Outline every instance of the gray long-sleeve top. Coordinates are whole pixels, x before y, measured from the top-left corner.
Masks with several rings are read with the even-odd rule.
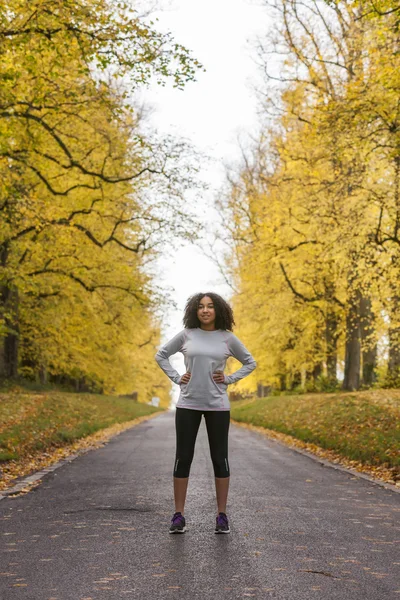
[[[256,362],[250,353],[243,344],[232,332],[225,330],[217,330],[209,331],[198,328],[184,329],[158,350],[155,358],[159,365],[170,379],[181,387],[180,395],[177,405],[179,407],[200,410],[231,410],[227,391],[227,386],[238,381],[251,373],[256,367]],[[184,356],[186,371],[191,373],[191,378],[187,384],[181,384],[181,376],[171,365],[167,358],[180,351]],[[242,367],[232,374],[225,377],[225,383],[216,383],[211,375],[217,371],[224,371],[227,358],[232,356],[242,363]]]

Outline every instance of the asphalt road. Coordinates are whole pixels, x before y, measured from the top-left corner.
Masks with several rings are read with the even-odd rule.
[[[0,501],[1,533],[0,600],[111,600],[127,598],[156,599],[203,599],[270,598],[282,600],[384,600],[400,598],[400,495],[348,474],[323,466],[254,432],[232,426],[230,433],[231,490],[228,513],[231,525],[231,535],[214,535],[216,511],[212,468],[203,419],[198,437],[185,514],[189,531],[181,535],[168,535],[168,529],[173,510],[172,495],[172,474],[175,438],[172,413],[164,413],[125,432],[100,449],[87,453],[46,477],[34,492]]]

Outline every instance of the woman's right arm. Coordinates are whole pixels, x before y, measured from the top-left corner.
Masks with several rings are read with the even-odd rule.
[[[168,359],[172,355],[180,351],[184,343],[185,339],[185,330],[183,330],[174,337],[164,345],[160,348],[155,357],[155,359],[161,368],[170,379],[175,383],[179,385],[181,379],[181,375],[173,368]]]

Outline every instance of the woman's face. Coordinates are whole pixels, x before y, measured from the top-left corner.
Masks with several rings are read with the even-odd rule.
[[[197,312],[197,316],[201,324],[207,326],[215,326],[215,317],[216,319],[214,304],[211,298],[207,296],[204,296],[199,303]]]

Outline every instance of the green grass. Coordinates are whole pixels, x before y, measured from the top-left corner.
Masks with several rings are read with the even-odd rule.
[[[350,459],[374,466],[384,465],[400,473],[400,390],[389,390],[384,389],[349,393],[311,394],[291,396],[279,396],[233,402],[231,411],[232,419],[288,434],[305,442],[313,443],[325,449],[332,450]]]
[[[53,448],[60,447],[115,424],[129,421],[141,416],[151,414],[161,409],[135,402],[127,398],[81,393],[71,393],[59,391],[34,392],[18,389],[14,391],[10,390],[5,393],[0,393],[0,461],[16,460],[26,458],[38,452],[47,452]]]

